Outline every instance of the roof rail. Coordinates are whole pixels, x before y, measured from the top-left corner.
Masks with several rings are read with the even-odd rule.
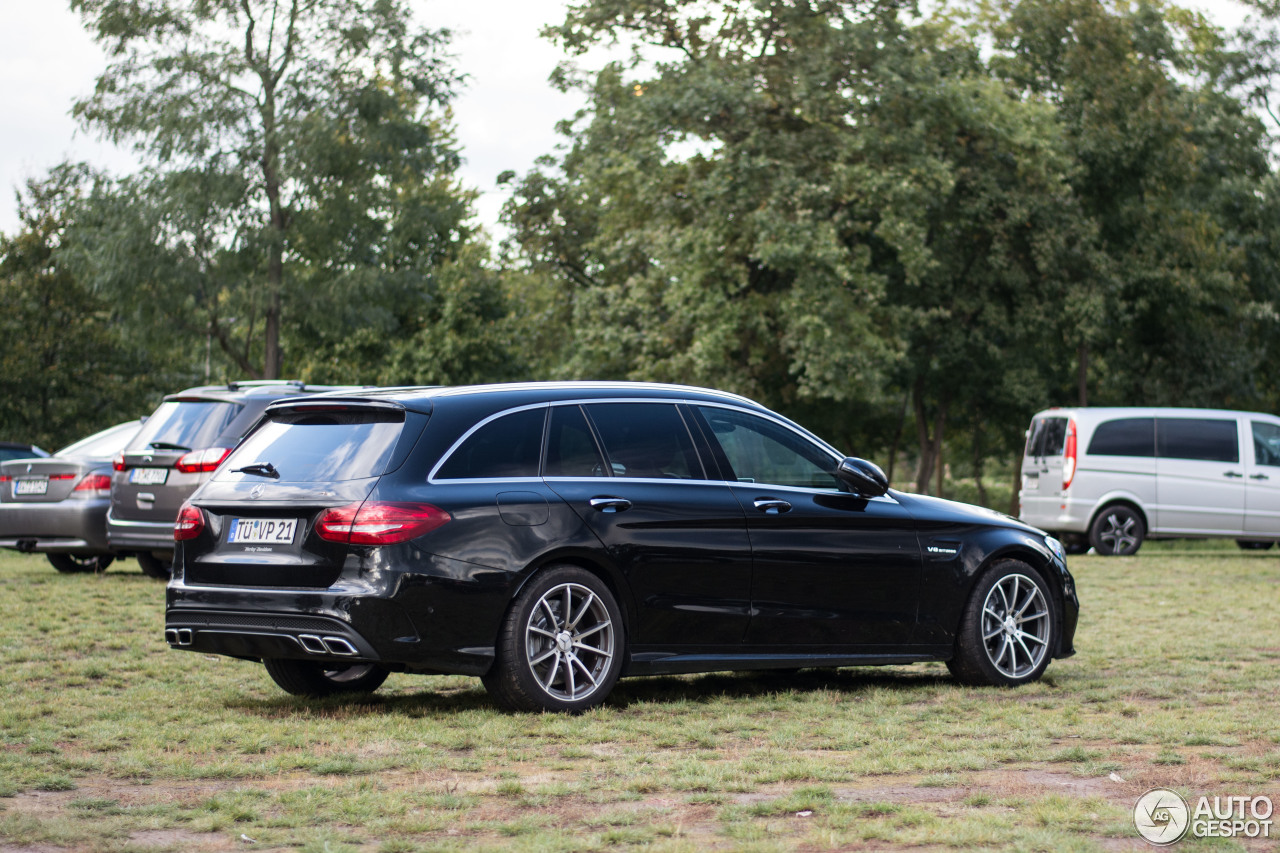
[[[283,386],[291,386],[301,388],[305,388],[305,383],[301,380],[292,379],[288,380],[245,380],[231,381],[227,383],[228,390],[235,391],[245,388],[258,387]]]

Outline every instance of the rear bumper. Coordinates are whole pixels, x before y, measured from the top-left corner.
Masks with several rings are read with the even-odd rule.
[[[1092,502],[1075,500],[1070,497],[1053,496],[1049,497],[1028,496],[1024,494],[1021,499],[1021,509],[1018,518],[1025,523],[1052,533],[1068,532],[1077,533],[1087,532],[1094,506]]]
[[[48,503],[0,503],[0,547],[29,552],[89,555],[110,553],[105,524],[109,503],[107,497],[99,500],[66,500]]]
[[[107,510],[105,527],[107,543],[112,551],[131,552],[143,551],[170,555],[174,552],[173,522],[157,522],[117,519]]]

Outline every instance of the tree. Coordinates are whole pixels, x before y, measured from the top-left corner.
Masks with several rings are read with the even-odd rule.
[[[80,121],[118,143],[132,143],[148,167],[94,199],[96,234],[85,236],[85,269],[95,287],[133,305],[152,322],[181,330],[189,340],[212,340],[238,372],[271,378],[280,376],[290,338],[302,347],[341,346],[353,329],[385,342],[398,335],[417,298],[431,298],[437,268],[477,254],[458,250],[472,240],[470,194],[459,187],[454,176],[459,160],[448,126],[447,104],[459,79],[444,53],[448,32],[417,27],[400,0],[165,0],[142,5],[128,0],[71,0],[112,60],[91,96],[74,107]],[[309,349],[295,364],[324,362]]]

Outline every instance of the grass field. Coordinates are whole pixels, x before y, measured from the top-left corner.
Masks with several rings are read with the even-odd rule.
[[[941,665],[627,680],[620,683],[606,706],[580,717],[501,714],[473,678],[394,676],[373,697],[307,702],[282,694],[256,664],[169,650],[163,641],[163,589],[126,561],[102,576],[59,576],[40,556],[0,555],[0,853],[65,850],[207,850],[408,851],[444,849],[586,850],[613,847],[671,850],[911,849],[1146,850],[1131,824],[1132,803],[1147,788],[1167,785],[1187,795],[1280,795],[1280,557],[1221,545],[1149,545],[1134,558],[1072,557],[1082,605],[1075,658],[1052,663],[1043,682],[1014,691],[957,687]],[[1239,842],[1187,841],[1176,849],[1239,849]],[[1275,842],[1247,842],[1248,849],[1274,849]]]

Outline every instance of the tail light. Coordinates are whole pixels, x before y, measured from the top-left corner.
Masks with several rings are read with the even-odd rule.
[[[196,538],[205,528],[204,512],[187,502],[182,505],[174,525],[173,537],[175,541],[184,541]]]
[[[1065,441],[1063,475],[1063,490],[1068,489],[1072,483],[1077,466],[1077,432],[1075,422],[1072,418],[1068,424]]]
[[[74,488],[72,492],[97,491],[109,491],[111,486],[111,476],[106,474],[91,474],[81,479]]]
[[[60,474],[52,474],[48,476],[48,481],[60,481],[73,479],[76,475],[73,473],[64,473]]]
[[[13,477],[6,475],[0,475],[0,483],[8,482],[12,481]]]
[[[177,462],[175,467],[182,473],[201,473],[214,471],[231,452],[231,448],[214,447],[201,450],[192,451],[183,455]]]
[[[123,451],[114,457],[112,461],[112,466],[114,471],[122,471],[126,470],[126,465]]]
[[[450,513],[429,504],[389,502],[367,502],[327,509],[316,524],[316,532],[323,540],[360,545],[389,545],[408,541],[437,528],[451,520]]]

